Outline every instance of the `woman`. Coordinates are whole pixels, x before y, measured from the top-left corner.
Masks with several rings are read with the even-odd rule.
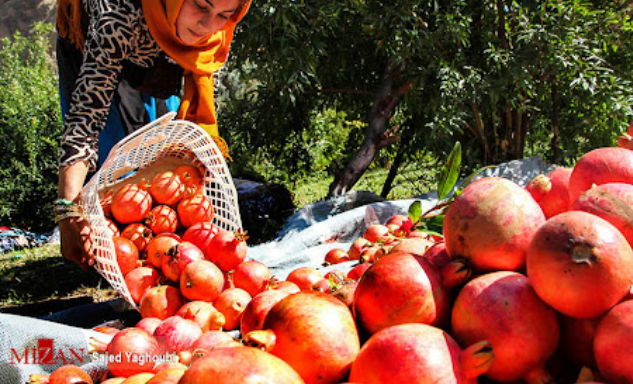
[[[248,10],[251,0],[58,0],[58,57],[62,100],[69,99],[65,116],[65,130],[61,145],[58,197],[54,207],[61,234],[61,252],[68,259],[77,263],[85,270],[94,262],[90,254],[89,227],[73,209],[88,174],[96,170],[98,162],[99,137],[110,115],[112,101],[132,100],[134,92],[141,91],[146,94],[163,98],[180,94],[184,82],[178,117],[196,123],[209,132],[226,156],[228,152],[226,145],[219,136],[215,115],[213,74],[226,62],[235,27]],[[143,115],[139,110],[126,113],[124,108],[113,109],[125,117]]]

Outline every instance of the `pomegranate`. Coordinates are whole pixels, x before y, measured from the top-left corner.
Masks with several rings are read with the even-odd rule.
[[[158,204],[173,205],[177,203],[183,196],[185,192],[185,185],[181,180],[180,176],[170,171],[165,171],[157,174],[153,177],[150,184],[149,191],[153,198]]]
[[[151,287],[158,285],[161,274],[156,269],[149,267],[137,267],[128,273],[125,277],[125,283],[129,291],[131,296],[135,303],[139,303],[144,293]]]
[[[214,210],[211,202],[205,195],[196,194],[182,199],[177,206],[177,212],[181,223],[184,227],[188,228],[197,223],[202,222],[207,222],[211,221],[214,215]]]
[[[185,186],[185,196],[189,196],[203,192],[203,179],[201,171],[196,167],[192,165],[180,165],[173,170],[174,174],[178,175]]]
[[[295,283],[288,281],[277,281],[274,277],[268,282],[266,290],[277,290],[284,291],[290,294],[300,292],[301,290]]]
[[[80,367],[73,365],[64,365],[54,370],[49,376],[37,374],[31,375],[29,378],[31,384],[72,384],[76,383],[87,384],[93,384],[93,381],[90,375]]]
[[[578,210],[590,213],[598,216],[609,222],[622,232],[622,233],[629,243],[633,248],[633,184],[617,183],[605,183],[591,188],[581,194],[571,207],[572,210]]]
[[[185,365],[179,362],[172,362],[166,361],[168,362],[163,362],[156,365],[153,370],[153,373],[157,374],[163,371],[163,370],[172,369],[185,369],[189,368]]]
[[[426,258],[439,268],[441,269],[445,266],[451,262],[451,258],[446,250],[446,244],[443,242],[437,242],[430,247],[423,255]]]
[[[325,279],[324,278],[323,274],[315,268],[311,267],[298,267],[290,272],[286,279],[286,280],[294,283],[303,291],[311,291],[314,284],[321,280]]]
[[[204,255],[200,249],[193,244],[185,241],[183,241],[172,247],[162,258],[162,263],[161,268],[164,275],[170,280],[174,282],[179,282],[182,273],[187,265],[195,261],[204,260]]]
[[[102,197],[100,198],[99,203],[103,211],[105,217],[109,219],[113,218],[111,208],[113,193],[110,189],[104,193]]]
[[[508,270],[519,270],[524,267],[527,249],[535,232],[546,220],[540,207],[526,190],[510,180],[497,177],[485,177],[474,182],[466,187],[461,195],[457,197],[447,210],[444,222],[444,233],[447,252],[453,258],[465,258],[469,260],[476,271]]]
[[[207,248],[207,252],[205,254],[206,258],[216,264],[222,271],[232,271],[245,260],[247,252],[247,246],[245,242],[248,238],[245,233],[220,230],[211,240]]]
[[[124,237],[114,237],[112,240],[114,245],[115,253],[118,265],[122,275],[125,277],[128,273],[138,266],[139,262],[139,253],[137,248],[132,241]]]
[[[363,346],[351,368],[350,381],[366,384],[403,383],[434,383],[477,384],[476,377],[486,373],[495,358],[488,341],[480,341],[463,351],[450,335],[438,328],[429,325],[412,323],[398,325],[386,328],[372,335]]]
[[[407,238],[402,240],[392,248],[390,252],[405,252],[420,256],[424,255],[429,249],[435,245],[435,243],[425,238]]]
[[[229,334],[219,330],[210,330],[212,331],[205,332],[202,336],[195,340],[191,347],[191,350],[194,351],[198,349],[209,351],[213,350],[217,345],[234,340]]]
[[[267,290],[253,297],[244,310],[241,317],[240,328],[242,335],[245,335],[250,332],[256,330],[261,330],[267,314],[274,305],[291,293],[278,290]]]
[[[224,315],[217,310],[211,303],[203,301],[196,300],[184,304],[176,313],[176,315],[188,320],[192,321],[199,325],[203,332],[207,332],[211,330],[221,330],[225,323]]]
[[[245,344],[262,348],[285,361],[309,384],[318,383],[337,383],[345,378],[360,348],[359,336],[352,316],[348,308],[337,299],[327,294],[312,291],[288,295],[280,301],[269,311],[261,331],[254,331],[244,336]]]
[[[578,160],[573,169],[569,182],[570,201],[572,204],[577,200],[581,193],[587,190],[594,184],[598,185],[615,182],[622,183],[631,183],[633,179],[633,151],[624,148],[614,147],[603,147],[591,151],[585,154]]]
[[[248,292],[253,297],[266,289],[266,286],[271,277],[271,272],[265,264],[255,260],[250,260],[242,263],[237,266],[233,274],[233,280],[236,288],[241,288]]]
[[[581,211],[570,211],[555,216],[547,221],[538,231],[534,237],[528,251],[527,262],[527,274],[536,293],[548,304],[558,311],[568,316],[580,318],[590,318],[602,315],[621,300],[629,291],[633,282],[633,251],[624,237],[615,227],[600,217]],[[595,287],[600,287],[598,292]]]
[[[351,260],[350,259],[349,256],[344,250],[337,248],[336,248],[327,252],[326,256],[325,257],[325,265],[332,265]]]
[[[444,325],[448,319],[450,308],[450,298],[448,289],[443,287],[439,270],[425,258],[407,253],[401,252],[388,255],[378,261],[364,273],[356,288],[354,298],[354,315],[359,324],[372,334],[387,327],[404,323],[422,323],[439,326]]]
[[[153,334],[155,330],[162,321],[161,319],[153,317],[147,317],[142,319],[134,326],[136,327],[144,330],[150,334],[154,335]]]
[[[184,305],[184,299],[178,289],[171,286],[163,285],[157,286],[147,290],[140,300],[139,310],[143,318],[150,317],[155,317],[163,320],[174,315],[181,306]]]
[[[340,284],[332,293],[333,297],[334,297],[340,300],[346,305],[347,305],[350,310],[353,311],[353,301],[356,289],[358,285],[358,281],[347,281]]]
[[[151,195],[145,188],[135,184],[126,184],[117,190],[112,199],[111,208],[113,216],[117,222],[125,224],[135,222],[141,222],[150,210],[152,206],[153,202]]]
[[[633,346],[633,301],[629,300],[621,303],[613,307],[600,321],[596,330],[594,341],[594,353],[599,372],[604,378],[606,382],[614,384],[629,384],[633,382],[633,349],[630,347]]]
[[[144,251],[151,240],[152,240],[153,236],[152,230],[148,227],[140,223],[130,223],[125,227],[121,233],[121,236],[126,238],[132,241],[137,248],[139,253]]]
[[[348,251],[349,259],[352,260],[359,260],[361,253],[367,248],[372,245],[373,245],[370,241],[363,237],[360,237],[353,242]]]
[[[176,353],[190,348],[194,341],[201,336],[203,332],[198,324],[190,320],[185,319],[179,316],[171,316],[162,321],[153,334],[158,342],[160,348],[163,353]]]
[[[159,354],[159,348],[158,343],[154,337],[145,331],[139,328],[125,328],[115,335],[107,348],[107,354],[116,358],[112,359],[108,359],[107,365],[110,372],[113,376],[129,377],[135,374],[146,372],[151,372],[154,366],[153,360],[145,357]]]
[[[151,209],[147,216],[145,217],[144,221],[154,234],[169,233],[175,233],[177,230],[179,225],[178,218],[176,211],[167,205],[158,205]]]
[[[353,280],[359,280],[365,272],[366,270],[370,268],[372,264],[366,263],[362,263],[357,265],[350,270],[347,275],[347,278]]]
[[[183,240],[190,242],[197,246],[203,253],[207,254],[207,249],[210,243],[212,238],[219,232],[219,228],[210,222],[201,222],[195,224],[191,226],[184,232],[183,236]]]
[[[177,384],[184,374],[187,368],[172,368],[161,371],[154,374],[156,375],[144,384]]]
[[[391,239],[392,237],[387,226],[380,224],[373,224],[368,227],[363,233],[362,237],[366,239],[372,243],[381,242],[385,242]]]
[[[245,290],[238,288],[232,288],[222,291],[213,304],[216,309],[224,315],[225,319],[224,329],[228,331],[238,329],[241,319],[242,314],[252,298]]]
[[[144,373],[138,373],[127,378],[119,384],[145,384],[149,382],[155,376],[154,373],[146,372],[142,372]]]
[[[547,219],[561,213],[569,210],[571,203],[569,195],[569,182],[572,172],[572,168],[563,167],[552,170],[547,176],[542,174],[537,176],[528,183],[526,189],[532,196],[542,209],[544,214]]]
[[[455,301],[452,312],[452,336],[463,345],[469,345],[485,339],[491,342],[495,358],[487,374],[492,380],[506,382],[523,379],[530,383],[547,383],[551,378],[544,365],[557,349],[560,331],[556,313],[536,295],[527,277],[515,272],[501,271],[482,275],[470,281],[461,289]]]
[[[180,380],[180,384],[205,384],[209,383],[220,384],[252,383],[301,384],[305,383],[300,376],[284,361],[270,354],[254,348],[217,348],[210,351],[204,356],[194,362]]]
[[[205,260],[197,260],[186,265],[180,277],[180,289],[183,296],[190,300],[200,300],[209,302],[213,302],[219,295],[223,289],[225,281],[223,273],[216,265],[209,261]]]
[[[182,241],[174,237],[162,234],[153,238],[148,244],[146,250],[147,260],[150,264],[156,268],[162,268],[162,261],[165,255],[171,248],[175,246]]]

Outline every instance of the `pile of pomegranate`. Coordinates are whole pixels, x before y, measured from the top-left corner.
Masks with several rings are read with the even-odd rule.
[[[306,266],[296,268],[282,282],[274,277],[266,265],[246,258],[245,234],[222,231],[211,223],[213,208],[200,192],[201,178],[193,169],[160,173],[147,185],[123,185],[104,206],[112,221],[119,265],[143,319],[133,328],[98,330],[113,334],[111,343],[96,347],[107,356],[123,355],[123,361],[108,362],[109,375],[104,384],[280,383],[550,383],[587,383],[633,384],[633,150],[613,147],[596,149],[584,155],[572,168],[561,168],[535,178],[524,188],[507,179],[486,176],[466,186],[445,211],[443,236],[430,235],[408,216],[396,215],[383,224],[370,225],[348,250],[334,249],[323,256],[329,272]],[[89,382],[78,368],[64,367],[37,382],[64,383]],[[143,361],[125,356],[145,355],[172,356],[166,361]],[[240,330],[238,339],[229,335],[228,330]]]

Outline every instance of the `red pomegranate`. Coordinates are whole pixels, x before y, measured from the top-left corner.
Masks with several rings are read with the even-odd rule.
[[[183,305],[176,313],[176,315],[188,320],[192,321],[199,325],[203,332],[207,332],[211,330],[221,330],[225,323],[224,315],[217,310],[211,303],[198,300],[191,301]]]
[[[203,253],[207,254],[207,249],[213,237],[218,233],[220,229],[211,222],[199,222],[187,228],[183,235],[183,240],[190,242],[196,245]]]
[[[199,222],[210,222],[214,215],[214,210],[211,202],[205,195],[197,194],[182,199],[178,204],[177,209],[178,216],[182,225],[187,228]]]
[[[220,293],[220,294],[216,299],[213,304],[216,309],[224,315],[225,319],[224,330],[228,331],[237,329],[239,328],[242,315],[246,307],[252,298],[245,290],[238,288],[229,288]]]
[[[359,280],[366,271],[368,269],[373,265],[369,263],[360,263],[352,268],[347,274],[347,278],[353,280]]]
[[[125,282],[127,287],[134,302],[138,304],[144,293],[151,287],[158,285],[161,274],[156,269],[149,267],[137,267],[128,273],[125,277]]]
[[[190,300],[200,300],[209,302],[213,302],[219,295],[223,289],[225,281],[222,271],[214,264],[207,260],[197,260],[186,265],[180,277],[180,289],[183,296]]]
[[[191,351],[195,351],[199,349],[207,351],[207,352],[212,350],[218,345],[222,343],[229,342],[234,340],[228,333],[218,330],[213,330],[206,332],[193,343],[191,347]]]
[[[108,345],[106,353],[114,358],[108,359],[107,364],[109,372],[114,376],[129,377],[135,374],[146,372],[152,372],[154,365],[153,357],[160,354],[158,343],[154,337],[145,331],[139,328],[125,328],[116,334]],[[145,358],[150,355],[150,358]]]
[[[267,290],[253,297],[244,310],[241,317],[240,328],[242,335],[245,335],[251,331],[263,329],[263,324],[268,313],[273,306],[291,293],[278,290]]]
[[[193,244],[185,241],[184,241],[177,244],[168,251],[167,254],[162,257],[162,261],[161,269],[166,278],[174,282],[179,282],[182,274],[187,265],[195,261],[204,260],[204,255],[200,249]]]
[[[594,352],[596,361],[599,371],[604,378],[606,382],[614,384],[629,384],[633,382],[633,301],[629,300],[621,303],[613,307],[602,319],[599,323],[596,332],[594,340]]]
[[[353,302],[356,289],[358,285],[358,282],[354,280],[350,281],[346,281],[342,283],[332,291],[332,296],[342,301],[346,305],[353,311]]]
[[[181,306],[184,305],[184,299],[178,289],[174,287],[165,285],[158,285],[147,290],[140,300],[139,310],[143,318],[150,317],[155,317],[163,320],[174,315]]]
[[[354,298],[354,311],[355,317],[359,324],[372,333],[390,326],[406,323],[422,323],[439,326],[444,325],[448,319],[450,312],[450,298],[448,289],[443,287],[439,270],[425,258],[407,253],[401,252],[391,254],[380,259],[364,273],[356,288]]]
[[[233,281],[236,288],[241,288],[248,292],[253,297],[262,292],[266,289],[267,284],[271,277],[271,272],[265,264],[255,260],[250,260],[242,263],[237,266],[233,274]]]
[[[247,252],[247,246],[246,241],[248,238],[245,233],[220,230],[211,240],[207,248],[205,255],[206,258],[211,261],[224,271],[232,271],[245,260]]]
[[[526,190],[512,181],[498,177],[485,177],[474,182],[466,187],[461,195],[457,197],[447,210],[444,222],[444,233],[447,252],[453,258],[465,258],[470,260],[475,271],[509,270],[521,270],[525,264],[526,251],[535,232],[546,220],[540,207]]]
[[[621,300],[629,291],[633,282],[633,251],[623,235],[612,225],[600,217],[581,211],[570,211],[558,215],[550,219],[538,230],[529,247],[527,259],[527,274],[535,291],[545,302],[564,315],[580,318],[590,318],[602,315]]]
[[[203,192],[203,179],[201,171],[195,166],[186,164],[187,165],[180,165],[173,170],[174,174],[178,175],[185,186],[185,196],[189,196]]]
[[[559,326],[556,313],[536,295],[527,277],[515,272],[501,271],[482,275],[468,282],[460,291],[455,301],[452,312],[452,336],[463,345],[469,345],[486,339],[491,342],[495,358],[487,374],[492,380],[506,382],[523,379],[530,383],[549,382],[543,378],[551,379],[545,368],[545,364],[557,349],[559,338]]]
[[[338,300],[330,295],[312,291],[288,295],[280,301],[269,311],[263,326],[264,330],[252,332],[244,336],[245,344],[262,348],[285,361],[300,375],[307,384],[320,383],[338,383],[345,378],[360,348],[359,336],[352,316],[348,308]]]
[[[111,208],[113,216],[117,222],[125,224],[135,222],[141,222],[150,210],[153,204],[153,200],[149,192],[141,186],[134,184],[126,184],[117,190],[112,199]]]
[[[349,256],[344,250],[337,248],[336,248],[327,252],[324,262],[325,265],[332,265],[351,260],[350,259]]]
[[[80,367],[75,365],[65,365],[56,369],[48,376],[40,374],[34,374],[29,376],[30,384],[72,384],[76,383],[83,384],[93,384],[93,381],[90,375]]]
[[[633,179],[633,151],[624,148],[614,147],[603,147],[591,151],[582,156],[577,162],[574,167],[569,181],[570,201],[573,204],[582,192],[586,191],[594,184],[598,185],[615,182],[622,183],[631,183]]]
[[[429,249],[435,245],[435,242],[432,241],[425,238],[405,238],[396,244],[391,248],[390,252],[407,252],[416,255],[421,256],[425,254]]]
[[[198,324],[190,320],[185,319],[179,316],[171,316],[162,321],[162,322],[155,330],[153,335],[157,340],[162,353],[177,353],[189,349],[195,340],[201,336],[203,332]]]
[[[290,272],[286,279],[286,280],[294,283],[303,291],[311,291],[314,284],[320,281],[324,278],[323,274],[315,268],[306,266],[296,268]]]
[[[276,384],[303,384],[304,382],[298,374],[284,361],[272,355],[254,348],[217,348],[210,351],[204,356],[192,363],[178,384],[234,384],[238,383],[249,384],[263,383]]]
[[[166,205],[158,205],[151,209],[147,216],[145,217],[144,221],[154,234],[169,233],[174,233],[178,230],[179,224],[177,213],[174,209]]]
[[[288,281],[278,281],[276,278],[272,277],[267,285],[266,290],[278,290],[286,292],[290,294],[300,292],[301,290],[295,283]]]
[[[161,319],[153,317],[147,317],[142,319],[134,326],[136,327],[144,330],[150,334],[154,335],[153,334],[155,330],[162,321]]]
[[[112,220],[108,218],[105,219],[107,229],[108,229],[112,232],[112,236],[114,237],[122,235],[116,223]]]
[[[125,227],[121,233],[121,237],[125,237],[133,242],[137,248],[139,252],[143,252],[153,237],[153,233],[150,228],[141,223],[130,223]]]
[[[185,190],[185,186],[180,177],[171,171],[165,171],[157,174],[152,178],[150,188],[149,186],[149,191],[155,201],[159,204],[170,205],[174,205],[183,197]]]
[[[165,234],[161,234],[153,238],[148,244],[146,250],[146,260],[152,264],[155,268],[162,269],[162,261],[165,256],[171,248],[175,246],[181,242],[179,239]]]
[[[446,243],[442,241],[443,242],[438,242],[433,245],[422,255],[430,261],[440,269],[441,269],[445,266],[451,262],[451,258],[448,254],[446,247]]]
[[[359,260],[361,254],[364,250],[374,244],[371,243],[371,242],[363,237],[359,237],[361,238],[356,239],[351,245],[348,251],[348,253],[350,260]]]
[[[571,203],[569,195],[569,180],[572,172],[572,168],[562,167],[553,170],[547,175],[542,174],[537,176],[528,183],[526,189],[532,196],[542,209],[547,219],[558,214],[569,210]]]
[[[187,367],[186,366],[183,368],[172,368],[164,369],[158,372],[156,372],[154,376],[148,381],[142,384],[177,384],[186,371]]]
[[[388,227],[384,225],[380,224],[373,224],[368,227],[363,233],[362,237],[368,240],[369,242],[374,243],[379,242],[377,241],[385,242],[389,240],[393,237],[390,233]]]
[[[458,384],[477,384],[476,378],[487,371],[494,359],[493,351],[487,341],[481,341],[463,351],[450,335],[438,328],[429,325],[412,323],[398,325],[386,328],[372,335],[362,348],[352,366],[349,381],[367,384],[402,383],[415,384],[435,383]]]
[[[571,207],[572,210],[578,210],[590,213],[598,216],[608,221],[621,231],[631,246],[633,247],[633,184],[619,183],[605,183],[591,188],[581,194]]]
[[[120,269],[121,273],[124,277],[131,271],[138,266],[139,262],[139,253],[137,248],[132,241],[126,238],[122,237],[113,237],[113,241],[117,262]]]

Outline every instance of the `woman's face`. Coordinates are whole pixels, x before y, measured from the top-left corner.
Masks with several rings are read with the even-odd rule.
[[[239,0],[184,0],[182,7],[176,20],[176,32],[181,41],[188,45],[194,45],[205,38],[221,29],[228,21],[237,9],[239,5]]]

